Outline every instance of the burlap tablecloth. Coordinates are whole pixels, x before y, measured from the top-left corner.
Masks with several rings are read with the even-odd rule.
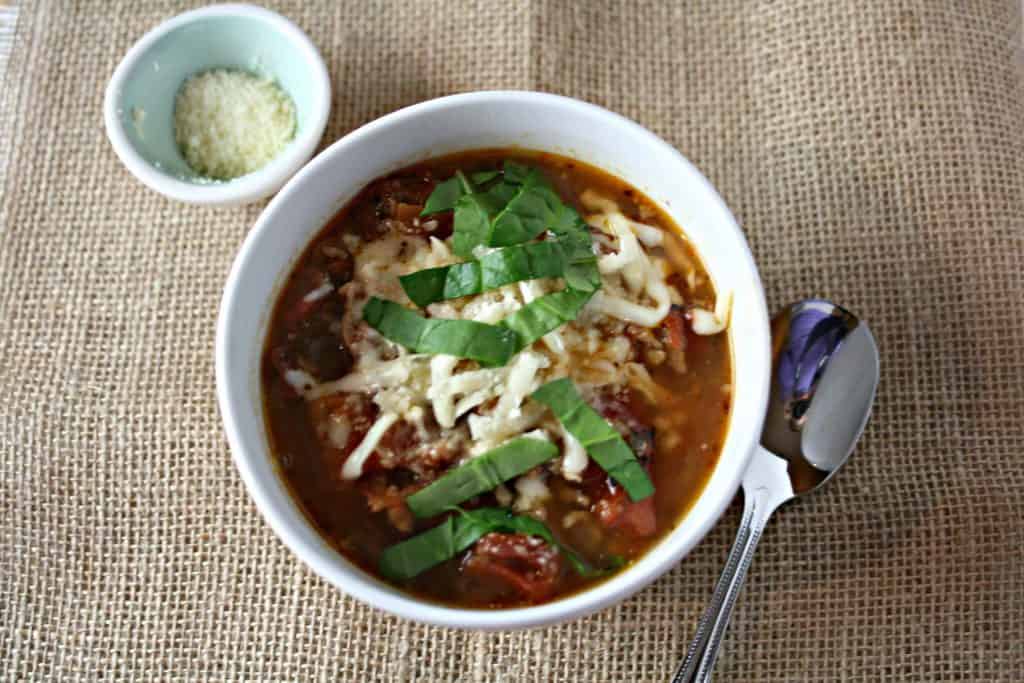
[[[524,88],[558,92],[601,104],[637,120],[675,144],[710,176],[741,220],[760,264],[772,307],[809,294],[834,298],[866,318],[879,338],[884,370],[875,415],[859,453],[827,493],[784,509],[767,531],[725,645],[719,681],[1024,680],[1024,341],[1024,318],[1016,310],[1024,296],[1024,102],[1020,2],[928,0],[628,3],[550,2],[321,2],[276,6],[310,33],[328,62],[336,96],[324,145],[357,126],[404,105],[460,90]],[[424,627],[384,615],[338,593],[292,557],[261,520],[231,463],[214,399],[213,336],[220,291],[234,254],[261,207],[227,210],[185,207],[142,188],[117,161],[102,131],[102,90],[119,58],[144,31],[184,8],[173,2],[38,3],[23,7],[0,101],[0,169],[5,169],[0,224],[0,669],[8,680],[665,681],[684,650],[735,533],[736,507],[683,564],[628,602],[581,621],[529,633],[483,634]]]

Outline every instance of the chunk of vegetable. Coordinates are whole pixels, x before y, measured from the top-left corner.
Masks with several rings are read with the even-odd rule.
[[[482,493],[492,490],[509,479],[524,473],[536,466],[553,458],[558,454],[558,448],[550,442],[535,438],[520,437],[470,460],[448,472],[443,476],[406,499],[406,503],[415,516],[422,518],[430,517]]]
[[[620,434],[583,400],[572,381],[566,377],[545,384],[533,394],[532,398],[549,407],[563,425],[581,443],[592,458],[608,475],[625,489],[631,500],[638,501],[653,495],[654,487],[646,472]]]

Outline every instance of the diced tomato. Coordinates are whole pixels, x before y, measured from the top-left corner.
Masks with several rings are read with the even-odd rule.
[[[598,501],[594,506],[594,511],[599,520],[608,528],[621,529],[636,537],[645,537],[655,534],[657,527],[657,522],[653,496],[637,502],[631,502],[622,487],[618,487],[614,492]]]
[[[524,602],[534,603],[543,601],[555,591],[562,568],[561,556],[557,550],[544,541],[521,533],[503,533],[493,532],[481,538],[470,552],[462,566],[463,571],[482,579],[495,581],[505,585]]]
[[[667,342],[673,349],[681,350],[685,347],[686,319],[683,308],[677,305],[673,305],[668,314],[662,323],[667,335]]]

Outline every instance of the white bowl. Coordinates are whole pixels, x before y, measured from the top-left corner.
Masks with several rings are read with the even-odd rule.
[[[208,205],[236,205],[263,199],[279,189],[310,158],[324,131],[331,102],[330,82],[322,59],[309,38],[289,20],[269,10],[245,4],[227,4],[186,12],[163,23],[146,34],[129,51],[114,72],[105,92],[104,117],[108,138],[121,161],[144,184],[166,196],[188,203]],[[296,134],[290,143],[268,164],[254,172],[226,181],[213,181],[199,177],[186,164],[174,139],[173,112],[175,97],[182,83],[191,75],[215,68],[242,69],[272,78],[289,94],[296,108]]]
[[[332,584],[356,598],[400,616],[437,625],[493,630],[538,626],[581,616],[626,598],[674,566],[712,528],[733,497],[761,431],[768,394],[770,371],[769,327],[763,289],[750,252],[737,223],[708,181],[674,148],[634,122],[596,106],[558,96],[528,92],[479,92],[445,97],[406,108],[369,123],[335,143],[299,172],[267,206],[242,246],[228,278],[218,321],[216,348],[218,398],[234,460],[255,503],[273,529],[296,555]],[[626,179],[660,205],[678,222],[699,252],[719,292],[734,293],[731,333],[734,371],[733,411],[719,462],[697,502],[672,532],[627,570],[586,591],[539,606],[496,610],[458,609],[425,602],[395,588],[355,566],[327,544],[293,501],[270,454],[261,405],[259,367],[271,306],[296,259],[329,218],[371,180],[412,163],[443,154],[475,148],[516,146],[549,151],[580,159]]]

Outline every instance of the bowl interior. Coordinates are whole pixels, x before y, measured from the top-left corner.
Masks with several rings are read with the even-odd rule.
[[[325,578],[354,596],[403,616],[437,624],[489,629],[534,626],[588,613],[631,594],[671,567],[703,537],[731,501],[761,429],[770,375],[768,318],[760,279],[744,239],[727,208],[704,177],[672,147],[638,125],[608,111],[570,99],[534,93],[502,92],[458,95],[410,107],[368,124],[330,147],[299,172],[268,206],[243,245],[228,281],[218,325],[217,364],[219,398],[232,453],[253,498],[272,527],[297,554]],[[425,603],[399,591],[355,567],[323,542],[291,499],[270,456],[260,400],[259,363],[271,306],[293,263],[324,222],[370,180],[408,164],[442,154],[484,147],[517,147],[560,153],[593,164],[625,179],[667,210],[697,248],[720,294],[733,292],[732,338],[734,375],[733,412],[721,457],[702,495],[676,529],[628,570],[587,591],[538,607],[482,611],[449,608]]]
[[[175,97],[183,82],[191,75],[214,68],[238,69],[274,79],[292,98],[296,111],[296,140],[309,127],[316,124],[317,86],[304,52],[296,47],[294,40],[269,19],[261,16],[223,14],[186,20],[142,47],[142,51],[128,67],[117,100],[117,115],[130,144],[141,157],[162,173],[187,182],[209,182],[196,175],[185,162],[174,139],[173,117]]]

